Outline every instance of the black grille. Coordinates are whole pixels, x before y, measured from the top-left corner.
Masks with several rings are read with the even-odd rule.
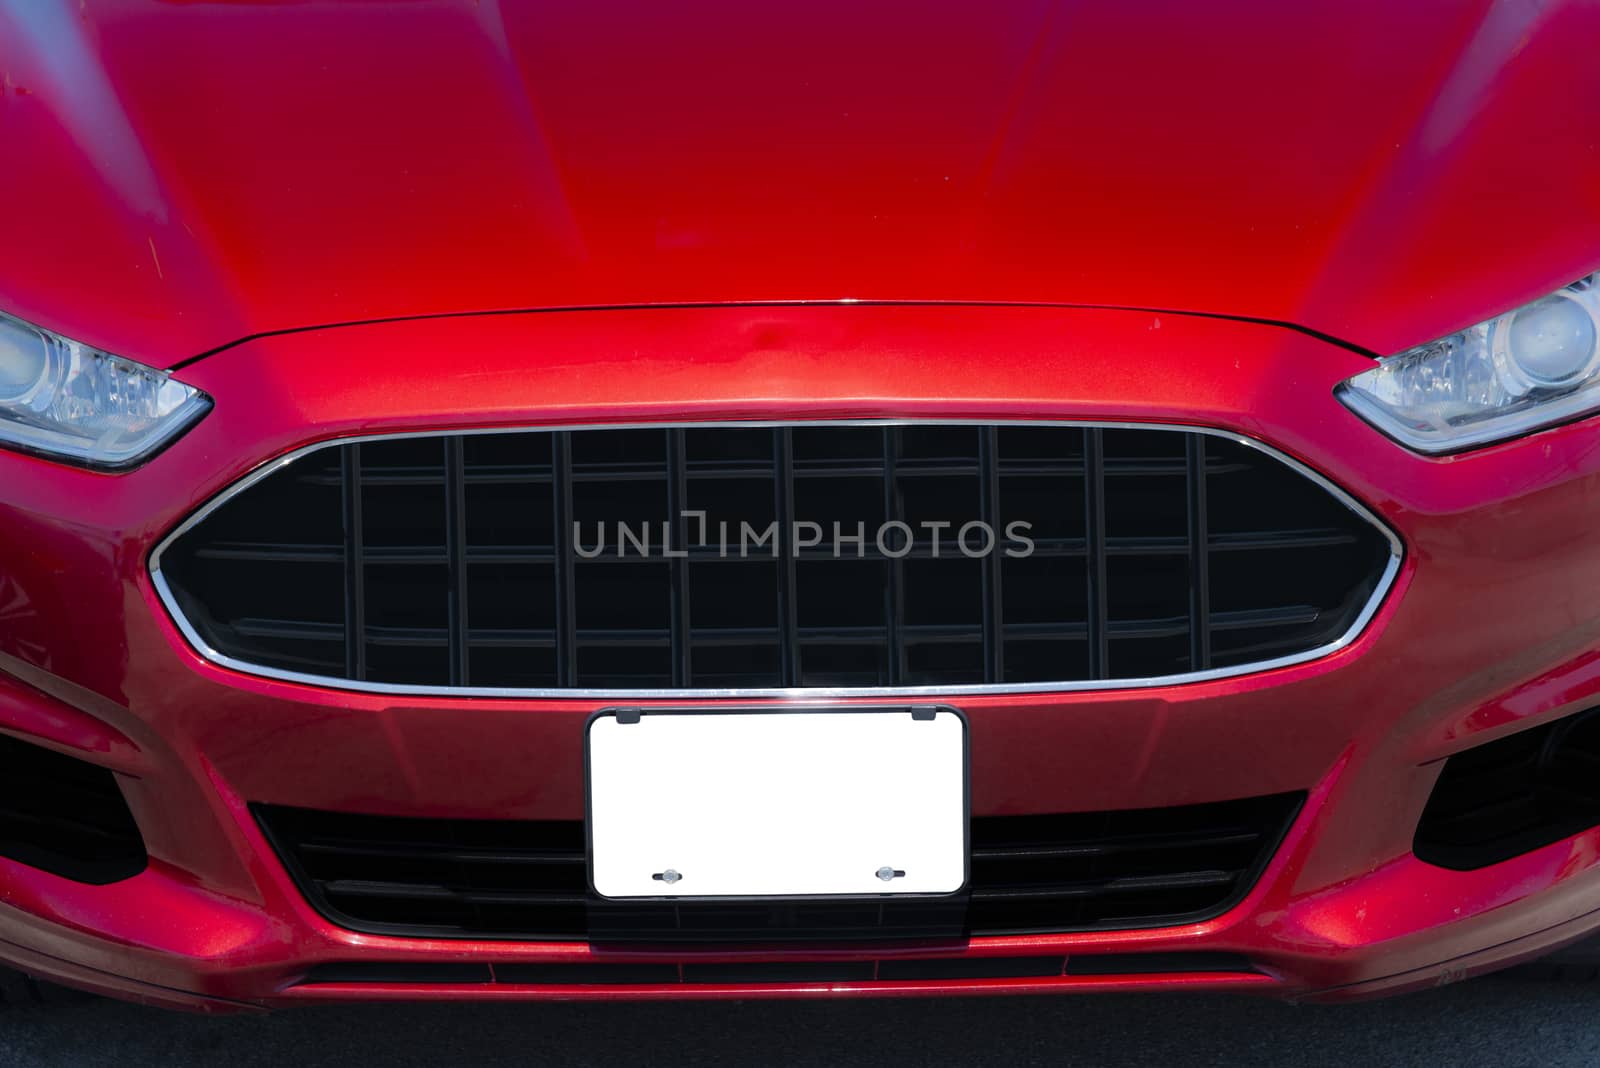
[[[234,660],[276,671],[369,683],[512,689],[742,688],[1016,684],[1145,678],[1232,667],[1313,650],[1345,635],[1375,591],[1391,552],[1386,536],[1319,485],[1265,453],[1218,436],[1157,429],[920,425],[600,430],[449,435],[332,446],[296,460],[230,499],[163,551],[159,565],[179,608],[208,646]]]
[[[139,873],[146,867],[146,851],[140,834],[112,771],[0,734],[0,855],[72,880],[104,885]]]
[[[1080,956],[956,957],[909,957],[880,960],[737,962],[608,962],[439,964],[427,962],[334,962],[314,966],[297,985],[360,984],[444,985],[453,984],[610,985],[658,985],[747,983],[850,983],[1173,974],[1262,974],[1247,957],[1222,951],[1220,952],[1105,954]]]
[[[1274,796],[1192,806],[1089,814],[975,818],[972,823],[971,881],[966,893],[947,899],[783,900],[720,902],[602,902],[587,892],[585,838],[582,822],[458,821],[342,814],[273,806],[255,806],[258,819],[307,898],[334,923],[371,933],[619,942],[721,942],[893,940],[1174,924],[1209,918],[1243,897],[1267,862],[1302,802],[1302,794]]]
[[[1415,837],[1414,852],[1424,861],[1455,870],[1470,870],[1498,863],[1600,825],[1600,708],[1545,724],[1463,752],[1448,759],[1423,814]]]

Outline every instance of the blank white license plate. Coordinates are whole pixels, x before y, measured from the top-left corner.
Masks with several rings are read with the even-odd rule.
[[[966,722],[952,709],[860,711],[656,712],[600,715],[590,722],[587,742],[591,880],[597,893],[607,898],[939,894],[961,890],[966,878],[967,781]]]

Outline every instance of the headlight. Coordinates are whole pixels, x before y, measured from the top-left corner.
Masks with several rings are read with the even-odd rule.
[[[1592,275],[1523,307],[1434,342],[1385,359],[1376,367],[1341,384],[1337,393],[1347,405],[1379,429],[1411,448],[1428,453],[1451,452],[1510,437],[1600,410],[1600,274]]]
[[[159,371],[84,346],[0,313],[0,443],[90,466],[113,468],[134,465],[170,440],[210,408],[209,397]]]

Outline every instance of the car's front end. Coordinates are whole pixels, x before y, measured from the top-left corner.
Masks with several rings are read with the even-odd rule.
[[[187,110],[146,55],[27,7],[10,11],[16,84],[0,111],[34,169],[0,179],[51,211],[9,216],[34,258],[2,265],[0,339],[0,960],[34,975],[153,1003],[225,1010],[356,998],[733,997],[1202,988],[1330,998],[1403,991],[1527,960],[1600,929],[1600,552],[1592,289],[1594,243],[1538,223],[1544,200],[1517,206],[1534,237],[1491,277],[1446,260],[1456,217],[1501,179],[1468,169],[1427,209],[1404,196],[1440,159],[1375,165],[1377,133],[1340,131],[1365,152],[1346,166],[1278,145],[1254,151],[1295,178],[1281,184],[1224,152],[1159,195],[1111,179],[1155,182],[1168,154],[1065,107],[1062,81],[1088,77],[1059,53],[1123,37],[1047,16],[1001,29],[946,11],[912,37],[922,52],[1023,70],[1009,96],[914,115],[868,56],[838,45],[845,81],[879,90],[853,121],[778,76],[750,71],[771,127],[811,141],[718,156],[751,114],[685,107],[720,81],[651,53],[643,28],[609,40],[664,99],[606,88],[563,62],[601,30],[578,17],[549,45],[533,16],[422,5],[403,30],[356,5],[326,4],[287,101],[247,77],[286,25],[231,6],[193,17],[228,51],[185,51],[186,24],[117,4],[102,28],[193,63],[230,118]],[[937,888],[888,862],[866,891],[828,880],[826,843],[794,837],[793,893],[727,891],[771,874],[773,843],[674,824],[677,781],[597,799],[596,722],[847,714],[959,719],[959,770],[929,787],[952,840],[903,815],[960,874]],[[1528,29],[1496,10],[1403,25],[1464,43],[1425,79],[1369,90],[1430,102],[1409,143],[1480,163],[1505,112],[1555,91],[1508,43]],[[924,786],[912,750],[882,749],[871,783],[839,779],[844,758],[806,756],[811,790],[762,791],[734,745],[679,751],[730,819],[839,820],[837,840],[885,822],[858,798]],[[741,863],[708,894],[671,866],[648,892],[609,890],[600,814],[633,809],[692,854],[725,843]],[[398,57],[426,40],[463,80],[399,118],[374,119],[373,85],[414,91]],[[1578,178],[1600,172],[1585,139],[1559,123],[1538,128]],[[383,37],[342,72],[317,57],[357,28]],[[1467,124],[1468,72],[1509,102]],[[493,144],[513,156],[497,174],[452,149]],[[1544,64],[1577,46],[1546,25],[1531,52]],[[1300,90],[1329,133],[1347,106]],[[811,50],[774,38],[780,68],[807,66]],[[62,51],[110,72],[85,88]],[[111,291],[99,318],[74,270]],[[1386,234],[1412,259],[1364,260]],[[130,257],[120,265],[83,258],[97,240]],[[628,152],[664,171],[647,181],[627,169]]]

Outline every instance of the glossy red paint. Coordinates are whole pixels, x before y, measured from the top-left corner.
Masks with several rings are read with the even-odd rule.
[[[1589,534],[1600,522],[1600,461],[1591,420],[1452,459],[1422,459],[1385,440],[1334,400],[1332,387],[1371,361],[1291,329],[1203,317],[1115,310],[861,305],[621,310],[463,317],[342,327],[250,341],[187,366],[179,376],[216,398],[215,411],[143,469],[105,476],[0,452],[0,560],[8,561],[0,605],[0,728],[117,769],[151,854],[147,872],[111,886],[87,887],[0,859],[0,959],[123,996],[206,1009],[268,1007],[342,998],[711,997],[1079,991],[1157,987],[1243,990],[1293,997],[1348,997],[1413,988],[1504,965],[1600,928],[1600,830],[1586,833],[1478,872],[1446,872],[1411,855],[1411,833],[1444,756],[1600,701],[1600,562]],[[595,700],[394,699],[257,679],[211,665],[188,648],[157,600],[146,568],[150,549],[198,504],[259,464],[315,439],[403,428],[724,419],[918,416],[985,419],[1110,418],[1212,426],[1248,433],[1302,460],[1364,500],[1404,538],[1408,554],[1398,583],[1360,640],[1326,659],[1267,673],[1152,690],[960,697],[973,736],[972,805],[982,815],[1185,804],[1299,788],[1312,801],[1250,897],[1218,919],[1185,927],[972,940],[920,953],[945,956],[1225,949],[1249,955],[1263,973],[728,987],[600,987],[299,985],[316,962],[646,960],[573,943],[467,942],[351,934],[318,917],[295,890],[243,808],[254,801],[433,816],[574,818],[582,812],[581,729]],[[882,957],[919,951],[679,952],[695,959]]]
[[[561,4],[410,0],[399,17],[384,4],[319,0],[297,3],[12,0],[0,5],[0,227],[11,253],[0,264],[0,308],[112,351],[164,367],[253,334],[354,320],[509,309],[686,302],[879,300],[1036,302],[1169,309],[1289,321],[1379,352],[1398,351],[1519,305],[1593,270],[1600,241],[1600,137],[1580,102],[1600,97],[1600,68],[1591,61],[1600,12],[1580,0],[1526,5],[1476,0],[1204,3],[809,3],[801,10],[722,0]]]

